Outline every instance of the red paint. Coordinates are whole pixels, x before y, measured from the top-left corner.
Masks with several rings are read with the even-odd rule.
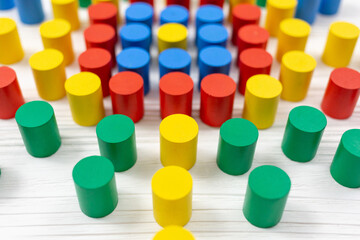
[[[131,5],[132,3],[143,2],[147,3],[154,7],[154,1],[152,0],[130,0]]]
[[[233,45],[237,45],[238,32],[240,28],[241,28],[246,25],[253,24],[259,24],[259,22],[261,14],[261,10],[258,6],[250,4],[238,4],[233,8],[232,13],[233,18],[232,20],[233,24],[232,41]]]
[[[0,119],[7,119],[14,118],[16,113],[17,109],[25,103],[20,87],[17,80],[16,74],[14,70],[3,65],[0,69]]]
[[[101,80],[102,90],[104,98],[109,95],[109,81],[111,77],[111,73],[112,65],[111,54],[107,50],[100,48],[90,48],[84,52],[79,56],[78,61],[80,66],[80,70],[83,71],[91,72],[99,76]]]
[[[190,0],[166,0],[167,4],[167,6],[176,4],[177,5],[183,6],[184,7],[188,9],[189,11],[190,7]]]
[[[255,75],[260,74],[270,74],[270,72],[273,60],[272,56],[268,52],[263,49],[257,48],[251,48],[245,50],[240,54],[239,61],[240,74],[239,75],[239,82],[238,89],[241,94],[244,95],[246,87],[246,83],[249,78]]]
[[[235,97],[236,85],[233,79],[226,75],[217,73],[215,74],[211,74],[205,77],[201,82],[201,93],[200,116],[201,120],[206,124],[215,127],[220,127],[224,122],[232,117],[234,98]]]
[[[113,112],[115,114],[122,114],[127,116],[131,118],[135,123],[141,120],[144,114],[144,99],[143,78],[138,73],[127,71],[122,72],[118,73],[111,78],[109,83],[111,99],[112,100]]]
[[[224,0],[200,0],[200,6],[210,4],[218,6],[221,8],[223,8],[224,2]]]
[[[161,78],[159,83],[160,95],[160,110],[162,119],[170,115],[179,113],[184,114],[191,116],[192,109],[192,105],[193,89],[194,85],[193,81],[190,76],[182,72],[173,72],[166,74]]]
[[[338,68],[333,70],[331,74],[321,105],[321,107],[324,113],[329,116],[336,119],[344,119],[349,118],[352,114],[359,98],[360,90],[360,73],[352,69],[348,68]]]
[[[112,57],[112,66],[116,65],[115,49],[116,39],[116,34],[114,29],[110,26],[106,24],[93,24],[95,25],[90,25],[84,32],[84,36],[87,49],[94,48],[103,48],[109,51]]]
[[[115,5],[111,3],[103,2],[100,3],[89,5],[88,12],[90,23],[91,24],[107,24],[111,26],[112,26],[116,33],[118,24],[117,19],[117,11],[118,11]]]

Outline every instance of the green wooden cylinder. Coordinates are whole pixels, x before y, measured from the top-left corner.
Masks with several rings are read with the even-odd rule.
[[[332,163],[330,169],[331,174],[335,181],[342,185],[346,187],[353,188],[360,188],[360,129],[350,129],[343,134],[338,147]]]
[[[285,155],[290,159],[294,161],[301,162],[307,162],[311,160],[315,157],[325,128],[327,124],[327,120],[324,114],[319,110],[315,108],[307,106],[300,106],[292,109],[289,115],[283,138],[282,145],[282,150]]]
[[[255,226],[262,228],[267,228],[275,226],[281,219],[286,203],[291,186],[291,182],[289,176],[284,171],[277,167],[269,165],[264,165],[254,169],[249,175],[248,184],[243,207],[243,214],[248,221]]]
[[[89,156],[79,161],[75,166],[72,173],[74,183],[81,211],[86,215],[93,218],[101,218],[113,212],[117,205],[118,201],[118,197],[115,179],[114,167],[110,160],[104,157],[98,156]]]
[[[225,123],[223,123],[220,129],[220,134],[218,147],[217,160],[217,164],[220,169],[224,172],[231,175],[240,175],[246,173],[251,167],[255,151],[255,149],[258,137],[258,130],[254,124],[249,121],[245,119],[238,118],[228,119]]]
[[[90,0],[78,0],[79,2],[79,6],[83,8],[86,8],[91,5],[92,1]]]
[[[49,103],[42,101],[34,101],[23,104],[17,111],[15,117],[20,132],[25,146],[28,153],[33,156],[41,158],[43,157],[47,157],[55,153],[59,148],[61,144],[61,139],[58,128],[53,108]]]
[[[256,0],[256,4],[261,7],[266,7],[266,4],[267,0]]]
[[[135,132],[135,127],[133,121],[128,117],[124,115],[118,114],[114,114],[106,117],[99,122],[96,128],[97,137],[101,156],[103,156],[111,160],[114,165],[116,172],[120,172],[125,171],[129,169],[136,163],[137,157],[136,145]]]

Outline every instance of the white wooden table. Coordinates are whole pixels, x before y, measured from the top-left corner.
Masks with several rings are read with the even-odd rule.
[[[281,151],[280,146],[288,114],[293,107],[300,105],[319,107],[331,70],[320,61],[330,23],[337,20],[349,21],[360,26],[360,0],[343,0],[339,15],[328,17],[319,15],[315,24],[308,42],[307,51],[317,59],[318,63],[306,101],[295,103],[281,101],[275,124],[269,129],[261,131],[252,168],[265,164],[273,164],[285,170],[291,178],[292,188],[282,220],[276,227],[269,229],[256,228],[247,222],[241,212],[249,173],[239,176],[229,176],[220,171],[215,163],[219,129],[206,126],[199,120],[199,92],[194,92],[193,115],[200,126],[197,163],[190,171],[194,179],[193,200],[193,216],[186,228],[192,231],[197,239],[282,239],[299,238],[336,239],[345,237],[355,239],[360,239],[360,190],[342,187],[330,177],[329,167],[342,134],[347,129],[360,127],[360,103],[350,119],[341,121],[328,118],[328,123],[317,156],[310,163],[299,163],[288,160]],[[112,214],[102,219],[92,219],[84,215],[79,208],[71,175],[73,167],[83,157],[99,154],[95,131],[95,127],[82,127],[75,124],[72,119],[66,98],[56,102],[52,102],[62,137],[62,145],[58,152],[49,158],[34,158],[27,154],[17,127],[15,120],[0,120],[0,165],[2,172],[0,179],[0,239],[59,239],[63,240],[122,239],[151,239],[154,234],[161,229],[152,216],[151,177],[161,166],[159,158],[159,138],[158,127],[160,123],[158,92],[159,73],[156,58],[156,39],[151,52],[152,56],[151,77],[151,92],[145,99],[145,118],[136,125],[138,160],[135,166],[127,172],[115,174],[119,196],[118,206]],[[0,16],[11,16],[18,22],[19,31],[26,54],[22,61],[12,66],[16,71],[26,102],[39,99],[28,62],[29,58],[33,53],[42,50],[42,43],[38,32],[39,26],[28,26],[20,23],[16,10],[0,12]],[[76,56],[86,49],[81,31],[87,26],[87,11],[81,9],[82,29],[72,34]],[[241,117],[244,98],[237,93],[235,101],[234,117]],[[360,70],[360,49],[358,44],[350,67]],[[68,77],[80,71],[75,61],[67,70]],[[43,1],[47,19],[51,19],[52,15],[49,1]],[[271,39],[268,46],[269,53],[275,54],[276,39]],[[196,82],[198,78],[198,68],[193,63],[191,75]],[[272,71],[272,76],[279,77],[279,64],[275,62]],[[111,103],[109,97],[105,101],[107,114],[111,114]],[[233,66],[231,76],[237,80],[239,70]],[[196,50],[191,42],[189,50],[194,58]],[[189,27],[191,32],[190,41],[193,41],[193,24]],[[230,47],[234,57],[236,53],[235,48]],[[157,2],[159,11],[163,2]],[[122,12],[127,4],[122,3]]]

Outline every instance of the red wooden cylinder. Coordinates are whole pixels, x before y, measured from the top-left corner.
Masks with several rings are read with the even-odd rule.
[[[135,123],[139,121],[143,118],[144,112],[144,99],[143,78],[137,73],[129,71],[124,71],[119,73],[118,73],[111,78],[109,84],[111,98],[112,102],[113,112],[115,114],[122,114],[127,116],[132,119]]]
[[[101,48],[105,49],[109,51],[112,57],[112,66],[113,68],[116,64],[115,50],[116,38],[116,34],[114,29],[110,26],[106,24],[94,24],[86,28],[84,32],[84,36],[87,49],[94,48]]]
[[[99,3],[90,5],[88,9],[88,13],[90,22],[90,24],[107,24],[113,27],[116,33],[117,31],[117,27],[118,23],[117,18],[117,8],[114,4],[106,2],[101,2]]]
[[[172,5],[179,5],[184,7],[188,9],[189,11],[190,7],[190,0],[166,0],[167,4],[167,6]]]
[[[266,50],[266,47],[270,36],[268,31],[265,29],[257,25],[248,25],[239,29],[237,42],[238,50],[237,61],[242,51],[249,48],[260,48]]]
[[[89,48],[78,57],[78,62],[80,66],[80,70],[83,72],[85,71],[94,73],[94,74],[98,75],[101,80],[101,83],[103,95],[105,97],[109,95],[109,81],[111,77],[112,64],[111,55],[107,50],[100,48]]]
[[[160,111],[162,119],[170,115],[175,114],[185,114],[191,116],[192,111],[192,107],[193,89],[194,85],[193,81],[190,76],[182,72],[173,72],[166,74],[161,78],[159,83],[160,101]]]
[[[259,74],[270,74],[272,64],[273,60],[272,56],[268,52],[263,49],[257,48],[250,48],[245,50],[240,54],[239,61],[239,69],[240,67],[239,76],[239,81],[238,88],[239,92],[243,95],[245,94],[246,84],[248,79],[253,76]]]
[[[329,116],[336,119],[344,119],[349,118],[352,114],[359,98],[360,90],[360,73],[352,69],[348,68],[337,68],[330,73],[330,77],[321,105],[321,107],[324,113]]]
[[[233,18],[232,20],[233,24],[233,28],[232,37],[231,39],[233,44],[237,45],[238,32],[240,28],[246,25],[253,24],[258,24],[260,19],[261,14],[261,10],[258,6],[250,4],[238,4],[233,8],[232,13]]]
[[[210,4],[218,6],[222,8],[223,8],[224,2],[224,0],[200,0],[200,6]]]
[[[133,3],[140,2],[144,2],[149,4],[154,7],[154,0],[130,0],[131,5]]]
[[[0,119],[7,119],[14,118],[16,113],[17,109],[25,103],[17,78],[16,74],[14,70],[6,66],[2,66],[0,69]]]
[[[224,122],[232,117],[234,98],[235,97],[236,85],[233,79],[224,74],[216,73],[206,76],[201,82],[201,94],[200,113],[200,117],[203,122],[208,125],[215,127],[220,127]]]

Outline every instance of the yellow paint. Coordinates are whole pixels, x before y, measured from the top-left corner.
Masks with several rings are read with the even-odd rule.
[[[15,21],[9,18],[0,18],[0,64],[12,64],[18,62],[22,60],[24,56],[24,52],[21,44],[16,25]]]
[[[71,26],[69,22],[65,20],[61,19],[55,19],[43,23],[40,27],[40,32],[42,39],[43,44],[45,49],[51,48],[56,49],[63,53],[64,57],[64,62],[66,66],[71,64],[74,59],[74,55],[71,38]]]
[[[167,227],[166,227],[160,231],[154,236],[153,240],[195,240],[195,239],[191,232],[179,226],[169,226]]]
[[[350,62],[357,40],[359,36],[359,28],[351,23],[343,22],[336,22],[331,24],[324,52],[322,56],[322,59],[324,63],[332,67],[338,68],[342,67],[346,67]]]
[[[252,122],[259,129],[265,129],[270,127],[273,125],[275,118],[279,101],[280,95],[282,91],[282,84],[276,79],[268,75],[263,74],[259,74],[252,77],[248,79],[246,86],[244,106],[243,113],[243,118],[248,120]]]
[[[306,96],[316,64],[316,60],[311,56],[301,51],[289,51],[283,56],[282,61],[280,73],[280,81],[283,86],[283,90],[281,94],[281,98],[288,101],[293,101],[295,102],[303,100]]]
[[[311,31],[311,28],[309,24],[301,19],[290,18],[283,20],[280,24],[280,29],[278,35],[278,44],[276,56],[278,62],[281,62],[282,57],[286,52],[295,50],[304,51],[305,49],[308,37]]]
[[[266,5],[267,11],[267,13],[265,23],[265,29],[269,30],[270,36],[277,37],[280,23],[285,19],[294,17],[296,7],[297,5],[297,1],[295,0],[268,0]]]
[[[231,22],[232,22],[232,12],[234,7],[239,4],[255,4],[255,0],[229,0],[229,6],[228,21]]]
[[[76,30],[80,28],[80,23],[78,15],[78,0],[51,0],[54,17],[56,19],[62,19],[66,20],[70,23],[72,31]]]
[[[158,45],[159,53],[169,48],[180,48],[186,50],[187,48],[187,34],[188,36],[187,28],[181,24],[175,23],[166,23],[168,24],[164,24],[159,28],[158,33]]]
[[[154,217],[158,224],[163,227],[174,225],[183,226],[189,222],[192,212],[192,190],[193,182],[190,173],[183,168],[176,166],[168,166],[157,171],[154,175],[151,181],[153,202],[153,211]]]
[[[51,101],[60,99],[64,97],[66,93],[65,90],[64,85],[66,78],[64,59],[63,55],[60,51],[53,49],[47,49],[34,54],[33,54],[29,60],[29,63],[32,69],[33,74],[39,96],[45,100]]]
[[[78,124],[84,126],[92,126],[97,124],[105,115],[101,85],[101,81],[99,77],[95,74],[88,72],[82,72],[77,74],[76,74],[66,80],[65,84],[65,88],[70,107],[74,121]]]
[[[167,166],[174,165],[182,167],[188,170],[192,168],[196,161],[197,150],[198,130],[198,126],[195,120],[187,115],[181,114],[173,114],[163,119],[161,123],[159,128],[160,132],[160,158],[163,166]]]

